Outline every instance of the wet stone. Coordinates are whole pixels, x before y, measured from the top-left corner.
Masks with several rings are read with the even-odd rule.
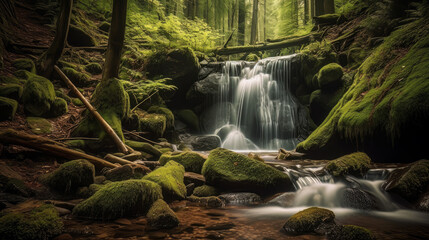
[[[208,230],[227,230],[232,228],[235,227],[235,224],[230,222],[226,222],[224,223],[220,223],[209,226],[204,229]]]

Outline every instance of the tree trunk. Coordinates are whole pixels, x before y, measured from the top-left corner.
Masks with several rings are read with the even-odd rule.
[[[252,20],[251,31],[251,35],[250,44],[253,45],[255,44],[257,40],[258,24],[258,5],[259,1],[257,0],[253,0],[253,9]]]
[[[267,9],[267,0],[264,0],[264,15],[263,24],[264,22],[263,26],[264,24],[263,35],[263,40],[265,41],[266,38],[267,40],[266,29],[266,21],[267,17],[266,19]]]
[[[319,16],[324,14],[324,0],[314,0],[314,5],[315,9],[314,12],[314,16]]]
[[[70,22],[70,18],[72,13],[73,0],[61,0],[60,14],[57,20],[56,31],[54,39],[51,45],[48,50],[44,53],[38,61],[38,71],[39,75],[49,78],[53,72],[54,66],[63,53],[64,48],[66,44],[69,27]]]
[[[108,46],[102,77],[102,81],[105,81],[111,78],[119,77],[118,76],[124,39],[125,29],[127,10],[127,0],[114,0],[113,3],[112,19],[110,31],[109,35]]]
[[[240,45],[244,45],[245,43],[245,34],[246,18],[245,5],[245,0],[238,0],[241,2],[239,2],[238,25],[238,44]]]
[[[206,0],[204,15],[205,20],[206,18],[206,22],[209,26],[209,0]]]
[[[311,18],[312,20],[315,15],[315,0],[309,0],[310,2],[310,20]]]
[[[334,0],[324,0],[324,14],[330,14],[335,13],[335,5]]]
[[[308,0],[304,0],[304,17],[303,22],[305,26],[308,22],[309,18],[309,7]]]

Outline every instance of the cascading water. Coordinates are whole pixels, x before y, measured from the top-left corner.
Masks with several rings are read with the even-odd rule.
[[[217,129],[215,133],[220,136],[223,142],[222,147],[235,150],[255,150],[259,149],[270,150],[276,150],[280,148],[293,149],[302,137],[306,135],[301,132],[307,122],[301,120],[306,118],[298,101],[292,94],[290,85],[292,77],[291,74],[291,64],[296,55],[277,57],[264,59],[260,61],[251,69],[246,62],[240,61],[231,61],[224,63],[222,75],[219,87],[220,89],[217,101],[222,105],[216,116],[218,122],[222,122],[225,124]]]

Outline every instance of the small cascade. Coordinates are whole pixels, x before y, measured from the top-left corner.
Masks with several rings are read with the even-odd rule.
[[[306,118],[299,103],[292,94],[290,88],[291,78],[291,65],[292,61],[296,55],[270,58],[260,60],[252,69],[248,62],[240,61],[229,61],[224,64],[219,87],[219,93],[217,101],[221,106],[216,115],[216,122],[224,124],[216,130],[216,134],[220,133],[224,136],[220,136],[223,141],[222,147],[235,150],[256,150],[260,149],[269,150],[276,150],[280,148],[293,149],[305,134],[299,131],[307,126],[300,126],[307,122],[302,120]]]

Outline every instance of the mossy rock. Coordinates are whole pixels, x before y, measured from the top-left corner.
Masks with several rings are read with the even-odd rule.
[[[86,87],[90,85],[91,83],[90,78],[87,74],[79,72],[76,70],[75,69],[66,67],[67,68],[63,68],[62,70],[64,73],[74,84],[75,85],[79,87]]]
[[[148,143],[126,140],[125,143],[132,148],[137,151],[141,151],[152,155],[158,159],[162,154],[161,152],[150,144]]]
[[[210,152],[210,153],[202,168],[202,173],[206,179],[207,184],[211,185],[221,190],[236,191],[252,192],[260,194],[270,194],[282,191],[292,190],[293,188],[292,184],[288,176],[282,172],[268,165],[257,160],[252,159],[240,154],[222,148],[218,148]]]
[[[91,197],[77,205],[73,210],[73,215],[89,218],[106,220],[124,217],[132,217],[145,215],[156,200],[162,199],[162,194],[161,187],[157,184],[153,182],[144,180],[127,180],[125,181],[115,182],[107,184],[99,190]]]
[[[384,189],[388,192],[395,193],[407,200],[411,202],[417,201],[420,196],[424,193],[429,185],[429,160],[420,160],[402,169],[395,170],[390,174],[388,179],[384,185]]]
[[[82,29],[74,25],[70,25],[69,28],[68,36],[67,40],[68,42],[71,46],[82,47],[96,46],[96,41],[90,34],[86,32]]]
[[[178,226],[180,222],[175,213],[168,205],[164,200],[160,199],[158,199],[158,200],[154,202],[147,215],[148,220],[148,224],[151,228],[158,229],[170,229]]]
[[[191,110],[187,109],[183,109],[176,112],[177,117],[184,123],[192,130],[197,132],[200,131],[200,125],[198,116]]]
[[[112,181],[121,181],[131,179],[140,179],[147,174],[151,170],[143,166],[138,166],[129,164],[111,169],[105,172],[104,175],[105,175],[107,180]]]
[[[327,209],[315,207],[310,208],[306,209],[295,214],[290,217],[286,222],[283,227],[286,233],[293,235],[309,234],[314,234],[316,229],[322,224],[333,224],[334,222],[335,214],[331,211]]]
[[[50,111],[48,115],[48,116],[52,117],[56,117],[61,116],[68,112],[68,105],[66,100],[62,98],[57,97],[53,103],[51,105]]]
[[[145,131],[150,132],[153,136],[154,138],[158,138],[163,136],[165,132],[167,124],[166,123],[167,121],[165,116],[160,114],[147,114],[142,118],[140,118],[140,125],[141,131]]]
[[[94,165],[90,163],[86,160],[72,160],[74,161],[67,162],[63,164],[57,169],[53,172],[46,176],[41,180],[52,189],[62,193],[71,194],[75,193],[78,188],[88,186],[93,183],[94,183],[95,171]]]
[[[193,192],[193,195],[199,197],[203,197],[218,196],[219,194],[218,190],[215,187],[207,185],[201,185],[203,186],[196,187]]]
[[[25,70],[32,73],[36,73],[36,70],[35,65],[33,61],[29,59],[17,59],[12,62],[12,66],[16,68],[18,70]]]
[[[26,80],[20,79],[15,77],[5,76],[0,76],[0,83],[5,84],[17,84],[22,85],[24,84]]]
[[[256,62],[260,60],[259,56],[253,53],[252,53],[248,55],[247,54],[245,61]]]
[[[342,87],[337,88],[329,89],[321,89],[313,91],[310,96],[310,115],[313,121],[318,125],[322,123],[324,119],[328,116],[329,113],[342,97],[346,91],[346,89]]]
[[[186,187],[184,184],[184,174],[185,170],[183,166],[173,161],[170,161],[162,167],[158,168],[144,177],[142,178],[145,180],[153,181],[161,186],[163,195],[166,201],[179,200],[184,199],[186,196],[187,190],[186,192]]]
[[[83,102],[78,98],[71,98],[71,102],[76,106],[84,106]]]
[[[170,130],[174,128],[174,114],[168,108],[157,106],[153,106],[149,108],[147,112],[149,113],[153,113],[157,114],[164,115],[166,119],[166,130]]]
[[[67,104],[68,103],[72,102],[72,99],[66,94],[61,90],[55,90],[55,94],[57,98],[61,98],[65,100],[66,100]]]
[[[62,233],[63,228],[63,224],[60,218],[56,209],[51,205],[45,205],[31,211],[31,212],[27,214],[17,213],[9,213],[5,215],[0,218],[0,239],[38,240],[43,240],[50,239]]]
[[[3,85],[0,85],[0,97],[4,97],[16,100],[17,101],[19,101],[21,98],[23,92],[23,88],[21,85],[17,84],[7,84]]]
[[[335,177],[344,177],[347,175],[351,175],[359,177],[363,177],[369,169],[371,163],[371,159],[366,153],[360,152],[350,154],[346,155],[334,160],[330,161],[325,167],[328,172]]]
[[[319,71],[317,79],[318,79],[318,84],[320,88],[324,88],[337,83],[341,82],[341,79],[343,75],[343,71],[341,66],[339,64],[335,63],[331,63],[321,68]]]
[[[95,194],[97,191],[101,189],[104,185],[100,184],[92,184],[87,187],[81,187],[77,189],[76,195],[82,198],[88,198]]]
[[[26,120],[31,130],[34,134],[47,134],[52,133],[52,125],[49,121],[44,118],[34,117],[27,117]]]
[[[86,71],[94,75],[97,75],[102,73],[102,68],[100,64],[98,63],[92,62],[94,63],[90,63],[85,66],[85,71]]]
[[[339,226],[335,228],[332,232],[327,235],[327,239],[330,240],[341,240],[345,239],[350,240],[372,240],[376,239],[372,233],[367,229],[359,226],[351,225],[342,225],[344,226]]]
[[[15,100],[3,97],[0,97],[0,121],[9,120],[13,120],[17,109],[18,107],[18,102]]]
[[[187,171],[188,172],[201,173],[201,170],[206,159],[199,154],[200,153],[189,151],[184,151],[186,152],[176,153],[165,153],[160,157],[159,162],[163,165],[170,161],[174,161],[184,166],[186,172]]]
[[[9,177],[5,175],[11,175],[6,173],[7,174],[3,175],[3,173],[0,173],[0,191],[5,193],[9,193],[25,197],[30,197],[33,195],[33,191],[24,183],[21,176],[19,175],[17,176],[18,178]],[[8,171],[8,169],[1,168],[4,170]],[[16,172],[13,173],[17,174]]]
[[[98,28],[102,31],[108,33],[110,29],[110,25],[111,27],[110,23],[104,21],[104,22],[101,23]]]
[[[25,110],[29,115],[38,117],[46,114],[49,112],[51,105],[55,100],[55,93],[53,84],[47,79],[43,77],[33,74],[31,75],[24,85],[23,91],[22,98],[24,105]]]
[[[76,64],[68,62],[61,60],[59,60],[57,64],[61,69],[66,68],[71,68],[77,70],[75,69],[79,69],[79,68]]]

